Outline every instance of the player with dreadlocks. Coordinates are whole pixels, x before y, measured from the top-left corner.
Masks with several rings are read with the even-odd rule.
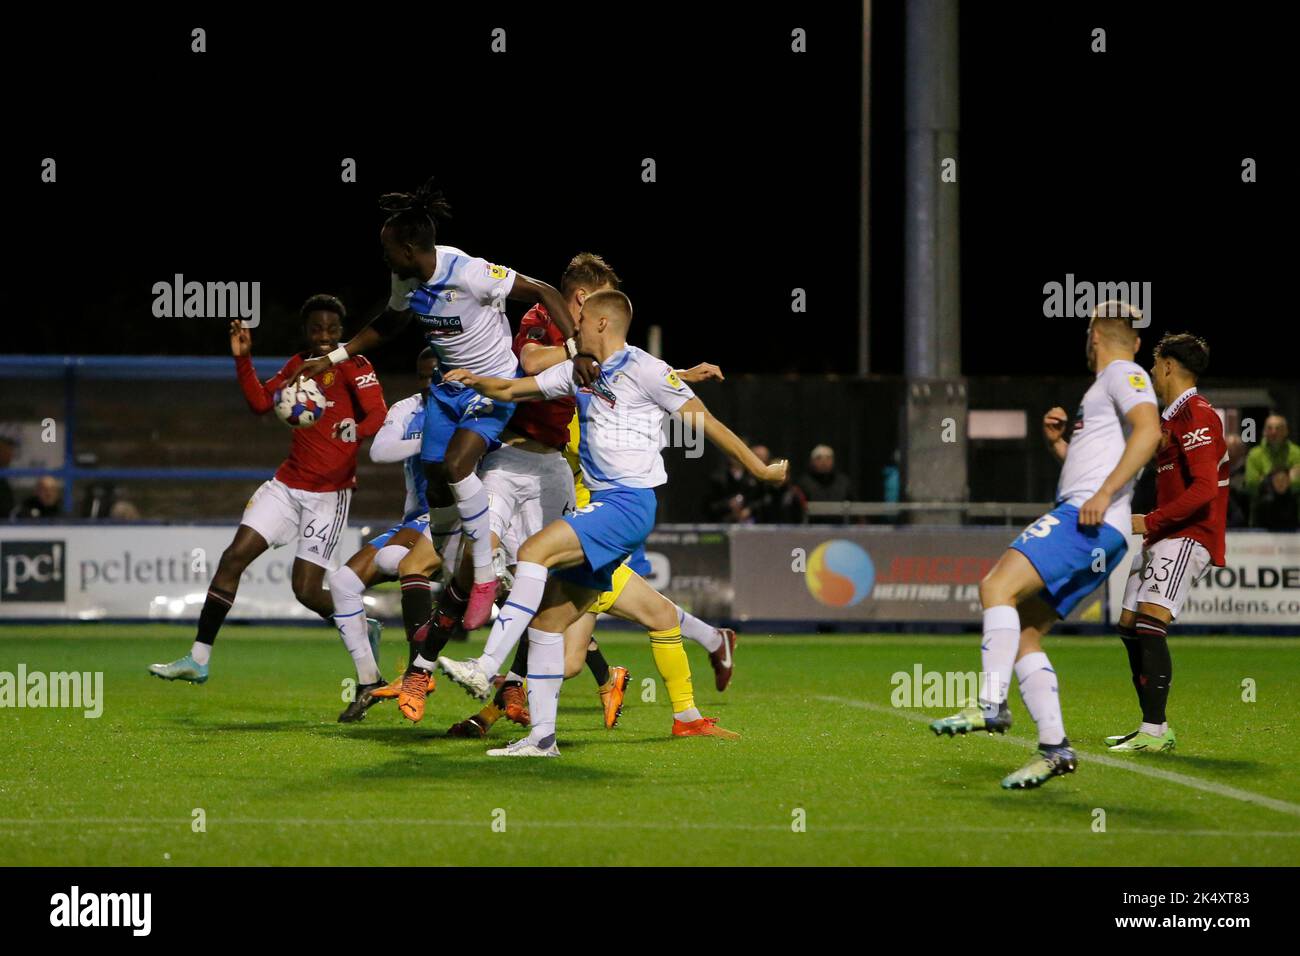
[[[390,341],[416,317],[442,368],[464,368],[480,375],[514,378],[519,372],[504,301],[543,304],[561,327],[574,363],[574,380],[586,385],[600,374],[595,358],[579,354],[573,339],[574,326],[562,295],[549,285],[437,241],[437,220],[449,218],[449,205],[430,179],[414,193],[391,193],[380,196],[380,209],[388,214],[379,234],[384,257],[392,273],[392,292],[387,308],[344,345],[304,365],[302,377],[311,377],[357,354]],[[465,386],[436,377],[426,400],[421,456],[427,481],[430,530],[435,539],[459,525],[473,565],[473,584],[466,596],[450,584],[440,600],[439,612],[462,620],[465,630],[472,630],[488,620],[497,586],[489,532],[488,496],[475,469],[514,411],[514,403],[491,401]],[[427,681],[439,648],[431,648],[427,657],[414,641],[416,629],[428,621],[433,611],[428,587],[409,586],[404,574],[402,593],[404,622],[412,648],[408,678]],[[412,563],[418,562],[420,548],[429,546],[420,539],[410,553]]]

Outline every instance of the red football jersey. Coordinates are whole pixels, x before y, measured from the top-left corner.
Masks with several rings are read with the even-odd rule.
[[[275,474],[275,478],[291,488],[315,492],[328,492],[355,487],[355,470],[360,441],[378,432],[386,416],[387,408],[375,371],[367,359],[360,355],[351,357],[315,378],[329,404],[323,417],[312,426],[293,429],[291,452]],[[298,354],[291,357],[275,376],[263,383],[258,380],[252,361],[247,357],[236,357],[238,379],[249,406],[258,415],[272,410],[274,393],[294,376],[305,360],[304,355]]]
[[[1157,508],[1146,516],[1146,546],[1168,537],[1186,537],[1201,543],[1208,551],[1215,566],[1223,566],[1225,561],[1225,538],[1229,485],[1228,455],[1221,422],[1213,407],[1192,388],[1168,406],[1162,416],[1162,433],[1157,458],[1156,492]]]
[[[569,425],[576,407],[576,399],[566,396],[550,400],[520,402],[506,427],[514,432],[556,449],[563,449],[569,440]],[[537,304],[524,315],[512,344],[513,353],[519,356],[525,344],[532,342],[545,346],[564,346],[564,337],[558,326],[552,321],[543,305]]]

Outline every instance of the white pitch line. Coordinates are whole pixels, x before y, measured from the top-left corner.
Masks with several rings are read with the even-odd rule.
[[[1079,760],[1123,770],[1267,808],[1292,815],[1300,815],[1300,805],[1181,773],[1148,766],[1137,762],[1076,751]],[[819,700],[848,706],[928,724],[933,718],[910,711],[852,699],[820,695]],[[1037,741],[1006,735],[994,735],[1009,743],[1031,748],[1037,748]]]
[[[400,819],[378,818],[353,819],[265,818],[208,818],[207,825],[214,828],[225,826],[403,826],[414,825],[477,828],[492,826],[490,820],[448,820],[429,818]],[[534,820],[509,822],[514,827],[602,829],[790,831],[789,824],[743,824],[672,821],[667,822]],[[1062,828],[987,827],[877,826],[828,824],[815,826],[820,831],[878,834],[927,833],[1016,834],[1023,835],[1095,835],[1090,829]],[[65,820],[17,818],[0,818],[0,827],[89,825],[142,829],[153,826],[189,827],[193,819],[186,818],[76,818]],[[1179,830],[1175,829],[1126,828],[1109,832],[1110,836],[1183,836],[1236,838],[1300,838],[1300,831]]]

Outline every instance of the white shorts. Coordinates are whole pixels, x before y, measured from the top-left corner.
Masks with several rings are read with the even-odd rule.
[[[498,536],[512,563],[518,547],[529,537],[574,508],[575,498],[573,475],[564,456],[558,452],[542,453],[521,450],[511,446],[502,446],[484,457],[480,470],[480,477],[488,494],[491,531]]]
[[[241,522],[260,534],[272,549],[297,541],[296,558],[333,570],[337,565],[336,550],[347,522],[352,491],[348,489],[330,492],[313,492],[290,488],[275,478],[262,484],[253,495],[246,506]]]
[[[1187,537],[1172,537],[1161,540],[1134,557],[1126,584],[1123,605],[1124,610],[1135,612],[1140,603],[1150,603],[1166,608],[1174,619],[1178,616],[1194,581],[1200,577],[1210,562],[1210,555],[1203,545]]]

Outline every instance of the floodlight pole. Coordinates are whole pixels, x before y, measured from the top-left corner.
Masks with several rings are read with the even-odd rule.
[[[906,496],[911,501],[964,501],[967,496],[966,467],[966,390],[961,375],[958,167],[958,0],[910,0],[906,6],[904,86],[905,162],[904,261],[904,367],[908,388],[905,418],[901,432]],[[959,512],[926,515],[940,522],[961,521]]]
[[[870,138],[872,0],[863,0],[863,16],[860,133],[860,201],[859,228],[859,287],[858,374],[863,377],[870,373]]]

